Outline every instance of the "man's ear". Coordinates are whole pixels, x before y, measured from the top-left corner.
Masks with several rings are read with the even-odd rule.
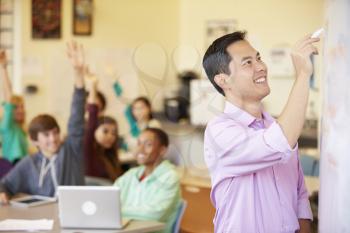
[[[214,80],[217,85],[224,90],[227,82],[227,80],[229,77],[229,76],[223,73],[219,73],[221,74],[218,74],[214,76]]]

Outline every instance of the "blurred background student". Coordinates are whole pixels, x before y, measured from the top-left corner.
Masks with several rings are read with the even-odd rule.
[[[125,140],[123,149],[133,152],[136,148],[137,143],[137,139],[142,131],[147,128],[162,128],[161,124],[158,120],[153,117],[152,112],[152,107],[151,103],[147,97],[141,96],[133,100],[131,104],[126,108],[125,113],[126,118],[129,125],[129,130],[128,134],[124,138]],[[123,90],[119,82],[117,80],[114,84],[114,90],[117,97],[121,97]]]
[[[11,84],[8,74],[7,67],[7,59],[5,51],[1,49],[0,54],[0,75],[3,83],[4,103],[2,104],[3,108],[3,116],[0,123],[0,132],[2,140],[2,154],[4,158],[14,164],[22,158],[28,154],[28,146],[27,135],[24,129],[25,119],[25,112],[24,101],[23,96],[13,95]]]
[[[118,126],[117,122],[114,118],[107,116],[103,116],[106,105],[106,100],[103,94],[97,90],[97,86],[98,82],[97,77],[90,73],[85,61],[84,49],[82,45],[75,42],[73,42],[67,45],[67,54],[73,67],[75,75],[84,77],[86,84],[86,89],[88,93],[86,109],[87,115],[87,121],[85,125],[84,146],[84,152],[85,174],[89,176],[96,177],[106,178],[113,181],[119,176],[121,175],[121,167],[118,158]]]

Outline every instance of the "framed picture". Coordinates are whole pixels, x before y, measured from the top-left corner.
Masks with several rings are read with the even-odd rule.
[[[208,48],[211,43],[216,39],[220,37],[229,33],[231,33],[237,30],[237,21],[234,19],[220,19],[218,20],[208,20],[206,23],[206,48]]]
[[[61,37],[61,0],[32,0],[32,39],[57,39]]]
[[[92,17],[93,1],[91,0],[73,0],[73,34],[76,35],[91,35],[92,33]]]

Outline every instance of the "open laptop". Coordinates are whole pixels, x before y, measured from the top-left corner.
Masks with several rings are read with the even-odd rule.
[[[58,186],[58,202],[60,223],[62,228],[84,228],[107,229],[122,229],[128,222],[128,220],[122,221],[121,214],[120,193],[120,189],[115,186]]]

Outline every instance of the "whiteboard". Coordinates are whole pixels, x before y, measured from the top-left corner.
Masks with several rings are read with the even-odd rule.
[[[205,125],[215,116],[223,112],[225,100],[223,96],[216,90],[208,79],[201,79],[197,80],[192,80],[190,84],[190,107],[191,125]]]
[[[327,233],[350,232],[350,197],[349,193],[350,189],[350,172],[349,168],[350,162],[349,144],[350,140],[350,126],[348,122],[350,114],[350,93],[349,89],[350,85],[350,32],[349,28],[350,16],[350,1],[346,0],[329,0],[327,4],[326,33],[324,49],[324,61],[325,75],[323,80],[324,94],[321,141],[321,165],[320,176],[321,180],[319,206],[319,233]]]

